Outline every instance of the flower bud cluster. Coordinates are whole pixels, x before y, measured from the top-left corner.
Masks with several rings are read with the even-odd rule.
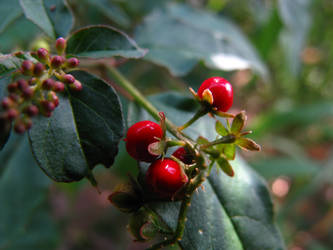
[[[29,60],[23,61],[19,70],[13,74],[14,81],[7,86],[8,94],[1,102],[2,110],[0,114],[1,121],[9,123],[13,122],[14,126],[14,130],[18,133],[23,133],[32,127],[32,118],[40,114],[46,117],[50,117],[55,108],[59,105],[59,99],[57,94],[65,91],[66,86],[73,90],[78,91],[82,90],[82,84],[72,75],[64,72],[70,69],[76,68],[79,64],[78,58],[65,58],[66,41],[63,37],[56,40],[56,47],[57,55],[51,55],[47,49],[41,48],[36,51],[30,53],[37,61]]]

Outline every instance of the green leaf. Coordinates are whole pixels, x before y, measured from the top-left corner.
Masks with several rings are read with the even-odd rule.
[[[54,29],[56,38],[57,37],[66,37],[69,33],[74,23],[74,19],[71,11],[69,8],[66,0],[44,0],[45,9]]]
[[[268,132],[272,132],[280,130],[284,130],[289,131],[289,127],[297,127],[299,130],[301,127],[305,127],[311,124],[318,123],[328,118],[329,117],[333,116],[333,106],[332,102],[317,102],[319,103],[304,104],[294,107],[286,111],[272,111],[269,113],[262,114],[262,115],[257,117],[252,126],[251,130],[253,130],[256,136],[264,134]]]
[[[116,56],[121,56],[127,58],[138,58],[142,57],[146,54],[146,50],[141,48],[136,44],[134,40],[129,37],[124,33],[110,26],[98,25],[100,26],[92,26],[85,28],[79,30],[70,36],[67,42],[67,46],[66,53],[72,55],[80,57],[97,58],[106,58]]]
[[[31,145],[36,159],[41,168],[53,179],[60,182],[66,182],[77,181],[84,177],[90,177],[90,170],[96,165],[101,163],[108,167],[112,164],[118,151],[118,144],[124,132],[124,125],[120,103],[117,95],[111,86],[100,79],[86,72],[80,71],[71,72],[83,85],[83,90],[79,92],[70,92],[69,99],[59,95],[60,103],[50,118],[41,117],[36,119],[35,123],[29,133]]]
[[[11,79],[10,74],[1,74],[3,70],[4,71],[8,72],[10,67],[12,67],[10,65],[4,66],[2,66],[1,57],[0,55],[0,101],[0,103],[7,94],[7,85],[9,84],[10,80]],[[11,123],[0,117],[0,149],[1,151],[6,144],[9,138],[11,130]],[[2,108],[0,108],[0,115],[2,111]],[[2,162],[1,160],[0,158],[0,162]],[[1,174],[1,170],[0,168],[0,172]]]
[[[265,66],[258,56],[254,48],[237,26],[227,19],[206,11],[195,9],[185,5],[177,4],[169,4],[164,8],[155,10],[145,18],[144,23],[136,29],[135,38],[139,45],[149,49],[149,52],[145,59],[166,67],[175,75],[185,75],[202,59],[208,67],[227,71],[250,68],[255,70],[266,78],[269,75]]]
[[[286,0],[278,0],[278,8],[280,16],[285,27],[281,35],[281,42],[284,49],[286,58],[292,73],[296,76],[299,72],[301,67],[301,53],[304,47],[309,29],[311,24],[310,10],[311,6],[311,0],[296,0],[292,1]]]
[[[296,159],[289,157],[285,157],[279,156],[281,157],[270,157],[266,159],[256,160],[258,161],[251,162],[251,165],[255,170],[266,178],[272,178],[282,176],[290,176],[296,178],[311,178],[320,172],[320,167],[314,162],[306,158]]]
[[[20,4],[27,19],[34,23],[35,24],[47,35],[51,38],[55,38],[55,32],[54,28],[45,8],[44,3],[42,0],[20,0]]]
[[[215,166],[208,180],[204,182],[203,189],[199,188],[194,194],[188,213],[184,236],[180,243],[181,247],[186,250],[199,249],[222,249],[229,250],[247,249],[252,250],[264,249],[281,250],[285,248],[282,238],[273,221],[273,209],[272,204],[266,184],[239,156],[232,163],[236,175],[232,178],[226,175],[219,173]],[[181,124],[192,116],[196,109],[195,104],[190,105],[194,100],[174,93],[165,94],[153,96],[150,99],[156,106],[158,110],[165,112],[166,116],[177,124]],[[155,211],[170,228],[174,230],[177,222],[177,216],[180,206],[180,202],[156,202],[148,204]],[[208,117],[205,117],[194,123],[187,131],[193,139],[201,135],[206,137],[211,140],[215,138],[214,120]],[[147,118],[146,113],[142,117]]]
[[[222,123],[221,121],[216,121],[215,128],[216,132],[220,135],[222,136],[226,136],[230,133],[229,132],[226,128]]]
[[[90,6],[94,8],[99,12],[100,12],[108,18],[116,23],[121,26],[126,28],[130,26],[130,17],[117,5],[107,0],[84,0],[84,2],[87,2]]]
[[[19,4],[19,1],[17,0],[1,0],[0,3],[0,33],[1,33],[13,22],[21,15],[22,15],[22,10]]]
[[[38,169],[32,156],[26,136],[16,136],[14,134],[10,140],[9,144],[13,146],[10,151],[0,153],[1,165],[5,170],[0,178],[0,202],[1,206],[0,213],[0,249],[5,250],[30,249],[42,250],[45,249],[56,249],[59,235],[57,231],[56,226],[49,213],[48,208],[48,198],[47,196],[50,182],[46,176]]]
[[[247,119],[247,116],[245,115],[245,111],[241,111],[243,112],[238,113],[233,120],[231,127],[231,131],[232,133],[237,135],[238,134],[241,132],[244,126]]]
[[[12,55],[0,55],[0,77],[5,74],[7,74],[19,68],[22,61],[22,60]],[[3,84],[1,85],[5,84],[5,85],[9,83],[10,82],[4,83],[6,82],[0,84]]]
[[[234,171],[228,160],[224,159],[225,158],[221,158],[217,160],[217,166],[227,175],[231,177],[235,176],[234,175]]]

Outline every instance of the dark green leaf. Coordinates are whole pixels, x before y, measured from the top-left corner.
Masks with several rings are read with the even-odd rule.
[[[20,136],[12,136],[9,144],[13,146],[11,149],[11,154],[8,154],[4,151],[0,153],[1,167],[7,167],[0,179],[0,202],[1,206],[0,213],[0,249],[4,250],[33,249],[37,250],[52,249],[56,249],[59,235],[54,222],[48,212],[47,199],[48,188],[50,183],[48,179],[38,168],[32,156],[26,137]],[[4,152],[6,155],[4,159]]]
[[[252,170],[247,165],[240,157],[236,157],[236,160],[231,162],[236,175],[232,178],[217,171],[214,167],[208,180],[203,183],[204,189],[199,189],[195,193],[188,213],[184,236],[180,243],[181,247],[186,250],[199,249],[222,249],[229,250],[247,249],[252,250],[265,249],[280,250],[285,249],[285,247],[280,234],[273,222],[273,209],[270,197],[266,186],[263,180]],[[177,124],[181,124],[192,116],[196,109],[195,104],[187,105],[194,101],[190,98],[186,98],[178,94],[168,93],[167,94],[152,96],[151,100],[157,106],[158,110],[165,112],[167,118],[171,119]],[[154,202],[149,205],[163,220],[170,228],[175,229],[180,202]],[[195,139],[199,135],[203,135],[211,140],[215,139],[214,120],[208,117],[199,120],[185,131]]]
[[[123,27],[129,27],[130,23],[130,17],[117,5],[107,0],[83,0],[88,3],[98,11],[100,12],[107,17]]]
[[[24,14],[28,20],[32,21],[35,24],[47,35],[51,38],[55,38],[55,31],[51,21],[44,6],[44,4],[42,0],[20,0],[20,3],[23,10]]]
[[[100,163],[108,167],[112,164],[117,153],[119,140],[123,136],[124,128],[122,113],[118,97],[111,86],[107,85],[104,81],[88,73],[81,71],[76,71],[71,73],[83,84],[83,90],[79,92],[71,92],[68,99],[60,95],[60,105],[56,109],[51,117],[47,119],[43,117],[37,119],[29,134],[32,147],[35,156],[41,168],[54,180],[64,182],[77,181],[84,177],[90,176],[90,170],[96,165]]]
[[[223,125],[221,121],[216,121],[215,128],[216,132],[220,135],[223,136],[227,136],[229,133],[225,126]]]
[[[66,0],[44,0],[44,3],[46,11],[49,17],[55,32],[56,37],[66,37],[70,31],[74,23],[74,19],[72,14],[69,8]]]
[[[0,3],[0,33],[1,33],[13,22],[21,15],[22,15],[22,10],[19,4],[19,1],[17,0],[1,0]]]
[[[138,58],[142,57],[146,54],[146,50],[141,48],[129,37],[124,33],[110,26],[98,25],[100,26],[92,26],[78,30],[68,38],[66,53],[72,55],[81,57],[96,58],[106,58],[116,56],[121,56],[127,58]]]
[[[245,124],[247,117],[245,114],[245,111],[241,111],[243,112],[238,113],[233,120],[231,127],[231,131],[232,133],[237,135],[238,134],[241,132]]]
[[[77,79],[83,83],[83,91],[77,92],[71,92],[70,101],[72,106],[76,124],[81,143],[89,164],[92,167],[99,163],[103,164],[107,167],[111,166],[118,152],[118,144],[124,133],[124,121],[120,102],[118,96],[113,88],[105,82],[95,76],[83,71],[70,72]]]
[[[217,160],[217,166],[226,174],[231,177],[235,176],[234,175],[234,171],[228,160],[224,159],[225,158],[221,158]]]
[[[5,119],[1,117],[2,108],[0,108],[0,150],[2,150],[6,143],[10,135],[11,127],[11,123],[9,122]],[[7,86],[10,81],[10,76],[9,74],[3,75],[0,72],[0,103],[7,94]],[[1,55],[0,57],[0,71],[5,69],[5,71],[9,69],[11,67],[4,66],[4,68],[1,68],[2,64],[1,63]],[[0,162],[2,162],[1,160],[0,158]],[[0,172],[1,174],[1,170],[0,168]]]
[[[143,25],[138,27],[135,34],[135,38],[140,45],[150,50],[145,59],[167,67],[174,75],[185,75],[202,59],[208,67],[227,71],[241,69],[251,68],[258,72],[265,77],[268,75],[266,67],[259,58],[255,50],[250,43],[238,28],[231,21],[215,15],[209,12],[191,8],[185,5],[175,4],[169,4],[166,8],[154,10],[144,21]]]

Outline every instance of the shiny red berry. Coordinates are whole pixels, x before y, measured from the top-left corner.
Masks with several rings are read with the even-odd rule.
[[[186,148],[182,147],[181,147],[177,149],[172,155],[182,161],[183,163],[188,164],[192,164],[194,159],[193,155],[189,152],[188,151]]]
[[[55,81],[51,78],[47,79],[42,82],[42,88],[46,90],[50,90],[54,87]]]
[[[173,160],[168,158],[160,159],[153,162],[150,166],[147,172],[146,177],[146,181],[148,185],[155,193],[160,195],[164,197],[171,197],[179,190],[188,182],[188,178],[184,172],[181,167],[177,162]]]
[[[72,90],[77,91],[81,91],[83,87],[81,82],[77,80],[75,80],[74,83],[70,84],[69,86]]]
[[[213,98],[213,102],[212,106],[223,112],[227,112],[230,108],[232,106],[233,100],[233,91],[232,86],[226,79],[219,77],[212,77],[207,79],[203,82],[199,88],[198,93],[199,98],[203,99],[203,92],[207,89],[211,91]]]
[[[125,141],[126,141],[126,148],[128,153],[135,159],[140,161],[151,162],[155,160],[157,156],[150,154],[148,150],[148,145],[159,140],[155,138],[162,138],[163,132],[159,124],[151,121],[146,120],[142,121],[136,123],[129,128],[127,134]]]
[[[53,90],[57,92],[63,92],[65,88],[64,84],[62,82],[58,81],[56,81],[53,86]]]
[[[63,82],[69,84],[76,82],[75,81],[75,77],[73,75],[69,74],[65,74],[64,76],[63,74]]]

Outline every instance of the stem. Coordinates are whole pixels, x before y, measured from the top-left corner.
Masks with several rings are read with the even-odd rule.
[[[234,135],[230,134],[226,136],[225,136],[214,141],[210,142],[206,144],[201,145],[200,148],[201,150],[205,149],[214,145],[221,144],[225,144],[234,143],[236,139],[236,137]]]
[[[208,112],[207,108],[206,108],[202,106],[189,121],[188,120],[185,124],[178,128],[178,131],[182,131],[183,130],[192,124],[201,117],[207,114]]]
[[[116,80],[116,82],[126,90],[140,105],[152,115],[154,119],[159,120],[160,120],[159,111],[137,90],[116,68],[109,66],[107,66],[107,68],[112,77]],[[167,128],[174,136],[179,137],[179,133],[177,130],[177,126],[172,123],[171,121],[166,118],[166,120],[165,120]]]

